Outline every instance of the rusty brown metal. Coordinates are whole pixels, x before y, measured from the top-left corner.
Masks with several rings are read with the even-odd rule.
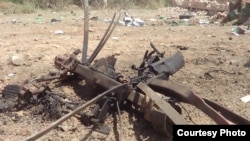
[[[149,97],[144,94],[137,91],[132,91],[127,98],[127,100],[132,102],[135,105],[140,107],[140,113],[141,111],[144,115],[144,119],[150,122],[155,131],[160,134],[166,136],[172,136],[172,126],[174,125],[173,123],[165,113],[160,109],[159,108]],[[167,102],[168,107],[167,105],[166,109],[168,109],[169,105]],[[159,94],[158,93],[159,98],[161,98]],[[153,96],[155,94],[154,92]],[[172,109],[172,107],[169,108]],[[175,114],[178,115],[178,113]]]
[[[217,124],[236,124],[230,121],[222,115],[216,110],[208,104],[203,99],[198,96],[191,90],[185,87],[168,80],[156,79],[154,78],[148,82],[149,87],[145,84],[139,83],[137,87],[141,88],[141,89],[146,95],[146,96],[134,91],[128,95],[127,99],[137,105],[143,107],[143,102],[147,96],[156,103],[156,105],[160,107],[161,111],[166,115],[161,118],[166,119],[166,116],[171,121],[175,124],[188,124],[181,116],[170,104],[165,101],[160,97],[157,96],[161,94],[155,93],[157,92],[165,94],[168,96],[178,99],[180,101],[185,102],[191,104],[195,106],[201,110],[214,120]],[[69,58],[65,60],[62,56],[56,64],[61,64],[57,66],[59,67],[68,69],[68,71],[76,73],[82,76],[92,83],[100,86],[106,89],[108,89],[114,86],[122,84],[120,82],[110,78],[110,77],[98,71],[93,68],[80,64],[76,59],[77,51],[74,52]],[[151,114],[155,113],[155,109],[151,109],[148,111],[141,111],[145,113],[145,119],[149,120],[149,121],[153,122],[152,119],[157,119]],[[163,130],[164,133],[166,129],[164,126],[159,130]],[[165,76],[160,74],[157,76]],[[158,113],[154,115],[162,115]],[[150,89],[153,88],[156,92]],[[161,78],[159,77],[156,76],[156,78]]]
[[[188,124],[188,122],[183,118],[182,117],[173,107],[162,98],[154,91],[147,85],[144,83],[140,83],[136,86],[142,91],[147,95],[145,96],[148,96],[153,102],[154,103],[163,111],[174,124]]]
[[[75,50],[69,57],[61,56],[57,56],[54,62],[56,67],[60,70],[59,79],[66,78],[68,73],[73,73],[79,75],[91,84],[101,87],[108,92],[116,88],[120,88],[118,92],[113,93],[110,98],[116,99],[120,102],[128,101],[135,105],[139,106],[139,112],[143,112],[145,120],[149,121],[157,132],[167,136],[171,136],[173,125],[184,124],[189,124],[182,116],[180,112],[170,103],[171,102],[163,98],[169,97],[175,99],[179,102],[185,102],[195,106],[206,114],[218,124],[235,124],[244,123],[249,124],[249,121],[232,112],[209,100],[202,98],[186,87],[173,82],[168,79],[169,74],[173,75],[175,73],[184,66],[184,59],[181,53],[179,52],[168,58],[160,59],[155,62],[149,59],[149,64],[145,66],[152,69],[144,69],[146,73],[143,72],[138,76],[144,79],[128,82],[123,79],[121,80],[122,75],[117,75],[117,78],[115,78],[107,72],[107,67],[103,70],[97,68],[100,67],[106,67],[110,65],[105,63],[111,61],[113,66],[116,59],[112,57],[102,58],[95,64],[91,66],[84,64],[77,60],[77,56],[80,52],[80,50]],[[45,129],[44,129],[38,133],[31,136],[26,140],[32,140],[45,134],[51,130],[56,126],[78,112],[74,110],[74,111],[63,117]],[[54,79],[58,79],[58,76],[51,76],[53,77],[37,79],[43,81]],[[98,100],[89,100],[87,105],[85,104],[79,107],[83,109],[91,103],[92,104]],[[155,73],[154,77],[147,77],[147,75],[151,70]],[[99,99],[107,94],[100,94],[95,98]],[[110,105],[102,105],[105,109],[109,110]],[[91,121],[98,121],[100,120],[93,117]],[[125,88],[118,87],[122,85],[126,85],[126,88]],[[30,88],[26,89],[29,93]]]
[[[227,124],[231,125],[232,124],[236,124],[232,121],[231,121],[221,114],[220,111],[215,110],[214,108],[210,106],[213,103],[208,104],[209,101],[201,98],[192,91],[186,87],[173,82],[169,80],[152,79],[150,83],[149,84],[150,87],[156,91],[164,94],[177,99],[177,100],[188,103],[193,105],[202,111],[215,121],[218,124]],[[231,115],[227,115],[227,117],[229,116]],[[229,112],[226,113],[229,114]],[[245,118],[240,118],[243,119]]]
[[[236,124],[241,124],[250,125],[250,121],[237,114],[222,106],[217,103],[214,102],[205,98],[202,98],[206,103],[217,111],[219,111],[222,116],[223,114],[223,116]]]

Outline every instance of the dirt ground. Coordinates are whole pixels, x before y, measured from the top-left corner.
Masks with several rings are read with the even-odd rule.
[[[177,51],[181,51],[185,58],[185,67],[174,75],[170,79],[191,89],[201,96],[219,103],[220,104],[245,118],[250,120],[250,102],[246,103],[242,102],[240,98],[250,94],[250,33],[242,34],[238,36],[231,33],[233,26],[222,26],[217,24],[201,25],[198,19],[203,17],[198,15],[191,26],[183,25],[173,26],[163,21],[158,17],[173,17],[178,19],[178,14],[183,14],[183,10],[176,8],[168,8],[170,9],[148,10],[128,10],[129,14],[135,17],[138,17],[146,21],[146,26],[140,27],[129,27],[118,25],[102,51],[97,57],[98,58],[113,54],[116,54],[117,60],[116,69],[127,77],[136,74],[130,68],[131,64],[139,65],[146,50],[151,50],[150,45],[151,40],[159,50],[164,51],[166,57],[172,55]],[[45,11],[38,11],[32,14],[19,14],[5,15],[0,12],[0,46],[1,50],[0,69],[0,90],[2,91],[7,84],[20,83],[27,79],[30,79],[45,74],[54,69],[54,59],[56,55],[70,54],[76,49],[81,49],[83,41],[83,11],[78,9],[61,12]],[[51,123],[50,121],[44,121],[38,116],[32,116],[28,110],[24,110],[15,112],[0,113],[0,140],[7,141],[12,141],[23,140],[32,134],[39,131]],[[139,115],[132,115],[126,111],[122,111],[122,128],[123,140],[159,141],[168,139],[156,134],[151,126]],[[90,127],[86,127],[73,117],[62,124],[38,140],[45,141],[57,140],[64,141],[99,140],[91,138],[90,131]],[[97,45],[109,24],[104,20],[111,18],[114,12],[113,10],[90,10],[90,17],[98,16],[98,20],[90,20],[89,45],[88,55],[92,52]],[[192,106],[184,105],[195,123],[200,124],[214,124],[214,122],[204,114]],[[211,73],[212,78],[209,79],[203,75],[211,70],[224,70]],[[115,131],[114,119],[111,116],[107,121]],[[74,91],[70,87],[66,87],[63,92],[74,95]],[[14,65],[11,60],[11,56],[17,56],[21,59]],[[112,131],[107,140],[117,140],[117,136]],[[52,18],[59,19],[59,21],[53,24],[49,23]],[[59,35],[55,35],[55,30],[61,30],[65,33]],[[188,47],[184,50],[180,50],[178,46]],[[246,29],[245,25],[240,27]],[[188,116],[185,112],[183,116]]]

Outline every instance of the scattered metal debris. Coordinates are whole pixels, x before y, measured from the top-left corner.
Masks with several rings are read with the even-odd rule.
[[[231,23],[234,25],[249,25],[248,22],[248,21],[250,17],[250,2],[248,1],[236,0],[234,1],[230,1],[229,4],[227,15],[224,17],[221,23],[233,22]]]
[[[235,35],[239,36],[241,34],[245,34],[245,30],[238,26],[236,28],[235,26],[232,30],[232,33]]]
[[[250,30],[250,18],[244,23],[243,24],[243,25],[248,27],[247,28],[246,30]]]
[[[141,27],[146,25],[146,22],[140,18],[135,18],[131,16],[129,16],[127,12],[124,12],[124,16],[122,21],[117,21],[119,22],[115,23],[123,26],[134,27]],[[107,22],[111,23],[113,21],[110,19],[106,19],[105,22]]]
[[[124,16],[123,21],[124,22],[126,26],[133,26],[137,27],[144,26],[145,25],[145,21],[139,18],[135,18],[131,16],[128,16],[130,15],[126,12],[124,12]]]
[[[210,21],[206,18],[203,18],[199,19],[200,26],[201,25],[206,25],[210,24]]]

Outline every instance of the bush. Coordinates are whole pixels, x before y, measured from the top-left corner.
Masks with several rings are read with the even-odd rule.
[[[122,9],[139,8],[155,8],[167,6],[169,5],[169,0],[108,0],[108,7],[106,8],[118,8]],[[14,3],[25,5],[31,5],[35,8],[44,9],[63,9],[63,8],[73,4],[78,6],[82,8],[83,0],[8,0],[6,1],[10,1]],[[102,8],[103,4],[103,0],[87,0],[89,1],[89,5],[94,8]]]
[[[169,5],[169,0],[108,0],[108,8],[120,8],[124,9],[133,8],[153,8],[164,7]],[[90,0],[90,4],[92,7],[96,7],[98,8],[102,6],[102,0]]]

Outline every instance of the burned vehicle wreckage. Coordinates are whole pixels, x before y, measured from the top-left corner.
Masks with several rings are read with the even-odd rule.
[[[82,56],[82,61],[79,60],[77,55],[81,53],[80,49],[75,51],[69,56],[55,56],[54,63],[59,72],[52,72],[41,77],[26,81],[22,84],[15,84],[7,85],[2,92],[3,96],[1,100],[6,103],[9,107],[1,107],[1,112],[26,109],[35,106],[40,106],[40,114],[43,114],[44,118],[48,118],[57,120],[48,127],[30,136],[25,140],[35,140],[42,136],[69,118],[76,115],[80,115],[82,121],[86,126],[94,124],[93,128],[100,133],[109,134],[109,127],[103,123],[107,117],[112,111],[117,111],[119,116],[122,108],[133,105],[137,111],[143,114],[145,119],[152,124],[152,129],[154,128],[156,132],[165,136],[172,136],[172,125],[189,124],[182,116],[182,108],[177,104],[181,102],[187,103],[192,105],[206,114],[218,124],[228,125],[243,124],[250,124],[250,121],[210,100],[199,96],[194,92],[186,87],[178,84],[170,80],[170,77],[180,70],[185,64],[183,56],[181,52],[177,52],[173,55],[169,57],[165,57],[163,52],[158,51],[152,42],[150,44],[152,51],[146,51],[142,59],[142,63],[138,67],[133,64],[130,68],[137,71],[137,76],[127,79],[121,74],[117,72],[115,68],[116,60],[115,56],[110,56],[96,60],[94,60],[107,41],[118,22],[120,15],[115,13],[109,26],[100,42],[88,59],[84,53]],[[92,88],[100,92],[92,98],[83,102],[73,102],[66,100],[63,94],[57,93],[54,89],[61,86],[65,83],[75,82],[83,81]],[[85,38],[87,36],[88,26],[87,28],[88,21],[85,19]],[[83,95],[89,91],[82,91]],[[91,111],[85,111],[88,107]],[[87,41],[83,42],[86,46]],[[82,51],[86,53],[86,49]]]

